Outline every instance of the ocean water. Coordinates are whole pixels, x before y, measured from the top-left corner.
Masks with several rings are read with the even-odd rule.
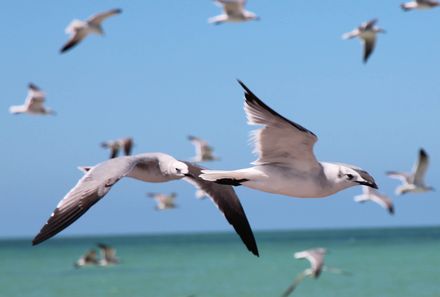
[[[226,297],[230,296],[249,297],[279,296],[298,273],[308,267],[307,261],[294,260],[292,252],[315,247],[325,247],[330,251],[325,260],[327,265],[351,272],[349,276],[323,272],[319,279],[306,279],[298,287],[292,296],[383,297],[440,297],[440,227],[425,228],[328,230],[310,231],[255,232],[260,251],[260,258],[255,257],[248,252],[235,234],[205,234],[69,238],[53,239],[36,247],[32,247],[29,240],[0,240],[0,297],[92,297],[96,296],[115,297],[183,297],[193,296]],[[122,264],[111,267],[91,267],[75,269],[72,264],[83,252],[94,246],[99,241],[115,246]]]

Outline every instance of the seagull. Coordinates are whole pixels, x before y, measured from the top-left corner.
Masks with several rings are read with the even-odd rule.
[[[423,192],[434,191],[434,187],[426,186],[424,179],[428,166],[429,162],[429,158],[427,154],[422,147],[419,151],[419,155],[417,163],[413,167],[412,173],[406,173],[400,172],[390,171],[386,173],[389,177],[401,180],[402,183],[403,184],[396,188],[396,194],[399,195],[405,194],[410,192],[417,193]]]
[[[118,258],[116,256],[116,250],[108,245],[101,243],[99,243],[97,244],[101,252],[101,258],[99,262],[99,265],[102,266],[107,266],[115,264],[118,264],[119,262]]]
[[[90,17],[86,21],[76,19],[71,22],[65,30],[65,34],[70,34],[70,37],[66,44],[61,48],[60,52],[63,53],[74,47],[90,34],[95,33],[93,34],[104,35],[104,32],[101,26],[102,22],[109,17],[122,13],[122,9],[113,9],[108,11],[96,14]]]
[[[97,254],[96,250],[92,249],[85,254],[81,257],[74,263],[74,267],[77,268],[78,268],[90,265],[98,265],[99,263],[98,259],[97,258]]]
[[[129,138],[123,138],[121,139],[102,142],[101,145],[104,148],[110,149],[111,153],[110,154],[110,158],[114,158],[117,157],[121,148],[123,149],[126,156],[131,155],[132,148],[134,144],[132,138],[128,137]]]
[[[363,194],[355,196],[354,199],[357,202],[362,203],[367,201],[371,201],[376,203],[388,210],[388,211],[391,215],[394,214],[394,208],[392,200],[388,197],[380,193],[376,190],[366,186],[362,186]]]
[[[405,3],[403,3],[401,4],[401,8],[405,11],[416,10],[414,9],[423,10],[431,9],[433,8],[440,5],[440,2],[432,0],[414,0],[416,1],[412,1]]]
[[[191,160],[194,162],[203,162],[208,161],[219,160],[219,158],[213,155],[213,148],[204,140],[200,138],[193,136],[189,135],[188,138],[195,147],[196,151],[196,156]]]
[[[45,93],[35,85],[33,83],[29,83],[28,88],[28,94],[23,105],[15,106],[11,106],[9,110],[11,114],[21,114],[25,113],[35,115],[55,115],[54,111],[44,106],[45,98]]]
[[[157,210],[163,211],[164,210],[176,208],[175,199],[177,195],[176,193],[167,194],[159,193],[147,193],[147,196],[153,198],[157,203],[157,204],[155,208]]]
[[[363,60],[365,64],[372,53],[375,47],[377,33],[385,33],[385,30],[375,26],[378,20],[377,19],[373,19],[369,21],[362,24],[357,28],[350,32],[343,34],[342,39],[351,39],[357,37],[361,39],[363,43],[364,47],[364,53]]]
[[[318,137],[312,132],[279,114],[254,95],[240,80],[239,82],[245,91],[244,109],[247,116],[248,124],[255,125],[263,125],[261,129],[254,131],[252,139],[255,147],[255,151],[260,157],[252,163],[254,167],[230,171],[202,170],[201,178],[205,180],[235,186],[243,185],[250,188],[266,192],[301,198],[316,198],[328,196],[347,188],[358,185],[365,185],[370,187],[377,188],[375,181],[366,171],[352,165],[338,163],[318,162],[313,152],[313,147]]]
[[[286,297],[290,295],[302,280],[306,277],[311,277],[317,279],[320,275],[322,271],[328,271],[333,273],[349,275],[351,274],[338,268],[331,268],[324,265],[324,259],[326,252],[326,248],[316,248],[294,253],[294,258],[299,259],[305,259],[309,261],[312,267],[306,269],[297,276],[289,287],[285,291],[282,295],[282,297]]]
[[[242,22],[252,20],[257,20],[261,19],[254,13],[246,10],[245,9],[246,0],[216,0],[215,2],[218,6],[223,7],[224,13],[222,14],[208,19],[208,23],[213,24],[219,24],[227,22]]]
[[[157,183],[183,179],[208,193],[211,199],[223,214],[227,220],[234,228],[246,246],[254,255],[258,256],[258,250],[253,233],[241,204],[235,192],[232,187],[204,181],[198,177],[201,172],[201,168],[194,164],[184,161],[178,161],[169,154],[159,153],[147,153],[130,156],[123,156],[107,160],[94,166],[78,167],[85,173],[77,183],[58,204],[46,223],[32,241],[34,246],[52,237],[66,228],[74,222],[109,192],[112,186],[124,177],[129,177],[146,182],[152,182]]]

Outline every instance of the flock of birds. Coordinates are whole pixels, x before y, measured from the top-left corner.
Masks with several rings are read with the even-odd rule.
[[[265,192],[300,198],[311,198],[326,197],[353,186],[362,186],[362,194],[354,198],[356,202],[372,201],[387,209],[390,214],[394,214],[394,207],[391,199],[377,191],[378,187],[373,177],[366,171],[354,165],[339,163],[319,162],[312,150],[319,137],[308,129],[278,113],[256,96],[242,81],[238,81],[244,91],[244,108],[247,118],[248,124],[262,126],[251,135],[258,159],[252,163],[253,167],[227,171],[206,169],[196,163],[219,160],[213,153],[213,149],[205,140],[192,136],[187,137],[196,147],[196,156],[190,161],[180,160],[161,152],[131,155],[134,143],[132,138],[124,138],[103,142],[102,147],[110,150],[110,159],[95,165],[78,167],[85,174],[58,204],[46,223],[31,242],[36,245],[54,236],[72,224],[110,191],[111,187],[124,177],[129,177],[146,182],[159,183],[182,179],[194,185],[197,189],[196,196],[200,198],[209,197],[233,227],[249,251],[258,257],[259,253],[251,227],[233,186],[243,186]],[[75,47],[90,34],[103,34],[102,22],[112,16],[121,14],[122,9],[113,9],[95,15],[84,21],[74,19],[65,30],[70,35],[70,39],[62,46],[60,52],[64,53]],[[396,190],[396,194],[415,193],[433,191],[432,187],[426,185],[424,179],[428,166],[428,154],[421,148],[418,159],[411,173],[387,172],[388,177],[400,179],[403,183]],[[256,14],[245,9],[245,0],[218,0],[214,3],[223,6],[223,13],[208,20],[210,24],[219,24],[227,22],[241,22],[260,19]],[[12,114],[54,115],[55,111],[45,106],[45,93],[35,85],[30,83],[27,97],[23,105],[9,107]],[[306,259],[311,262],[311,267],[300,274],[282,296],[288,296],[304,277],[318,278],[321,271],[325,270],[324,261],[325,249],[320,248],[295,253],[295,258]],[[375,47],[377,33],[386,32],[376,26],[377,20],[372,19],[350,32],[343,35],[344,39],[360,38],[364,45],[363,61],[367,62]],[[99,265],[104,266],[118,263],[114,248],[98,243],[102,256],[99,260],[95,249],[90,250],[75,263],[76,268],[87,265]],[[148,193],[157,203],[156,210],[174,209],[176,194]],[[440,5],[436,0],[416,0],[401,5],[403,10],[430,9]],[[333,272],[342,273],[340,269],[326,269]],[[122,150],[125,156],[117,156]]]

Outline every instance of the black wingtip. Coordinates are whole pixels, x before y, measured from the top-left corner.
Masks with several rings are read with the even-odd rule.
[[[422,148],[420,148],[419,153],[421,156],[426,157],[427,157],[427,155],[426,151]]]
[[[390,207],[388,210],[390,215],[394,215],[395,212],[394,207]]]
[[[245,92],[249,94],[253,94],[251,90],[239,79],[237,79],[238,82],[245,91]]]

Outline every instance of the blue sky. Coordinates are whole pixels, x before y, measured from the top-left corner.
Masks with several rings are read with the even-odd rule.
[[[313,131],[319,138],[315,150],[318,160],[355,164],[369,171],[376,179],[382,191],[395,198],[396,215],[392,217],[375,204],[358,205],[351,199],[361,188],[353,188],[324,199],[297,199],[260,192],[242,187],[237,189],[253,230],[375,226],[439,225],[440,221],[438,192],[394,197],[394,187],[399,183],[384,176],[386,170],[410,170],[420,147],[424,147],[432,159],[426,182],[438,189],[440,141],[434,128],[439,126],[440,90],[437,71],[440,60],[439,10],[404,13],[399,7],[400,1],[320,1],[319,5],[308,1],[278,1],[250,0],[247,8],[261,16],[261,21],[242,24],[208,25],[206,19],[220,12],[209,0],[131,1],[100,1],[83,0],[71,2],[36,1],[11,1],[0,11],[2,44],[0,52],[2,91],[0,125],[2,129],[1,180],[0,237],[32,236],[38,232],[58,202],[81,176],[77,165],[92,165],[104,160],[109,154],[98,146],[101,141],[132,135],[136,143],[134,153],[162,151],[184,160],[193,156],[193,147],[185,138],[190,133],[208,140],[222,160],[203,165],[217,169],[235,169],[247,167],[255,159],[247,135],[254,128],[247,125],[243,109],[243,93],[235,79],[240,78],[264,101],[282,114]],[[210,201],[196,201],[192,186],[181,181],[164,184],[149,184],[127,179],[118,183],[105,198],[62,234],[93,234],[213,231],[232,230]],[[73,18],[81,19],[111,8],[123,8],[123,14],[108,20],[104,25],[106,37],[92,36],[70,52],[60,56],[58,50],[67,39],[64,29]],[[378,25],[388,31],[379,37],[376,50],[366,66],[361,62],[362,48],[357,40],[342,41],[341,34],[374,17],[380,18]],[[33,82],[47,92],[47,105],[57,111],[57,117],[15,116],[8,114],[8,106],[23,103],[28,82]],[[144,193],[149,191],[178,192],[178,210],[158,213]]]

